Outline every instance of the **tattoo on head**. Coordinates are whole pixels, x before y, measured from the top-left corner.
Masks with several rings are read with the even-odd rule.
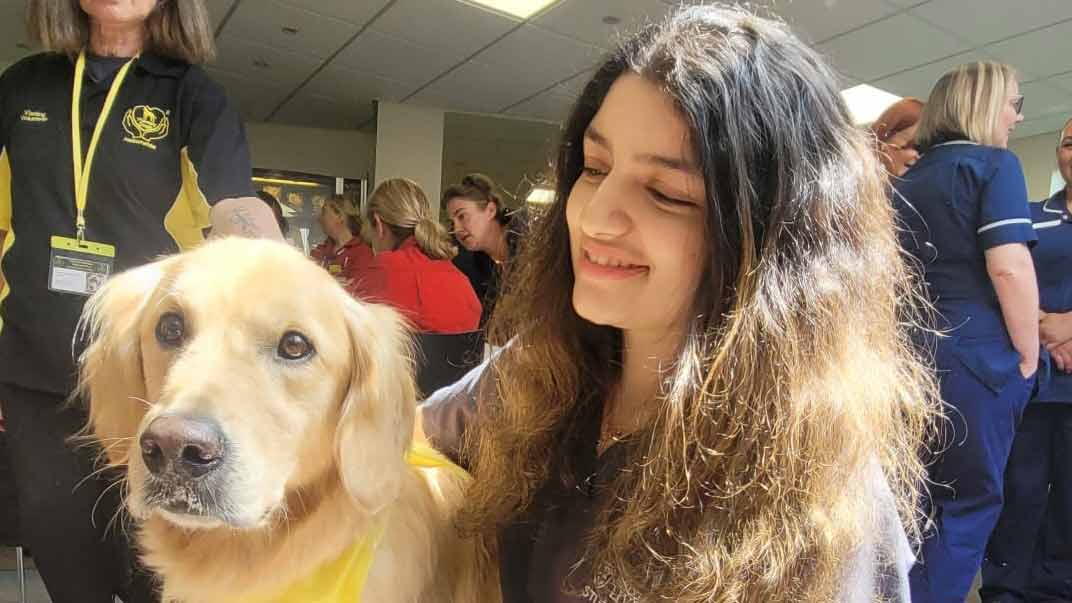
[[[249,237],[258,237],[258,232],[248,208],[240,206],[234,209],[230,219],[230,222],[237,227],[239,234]]]

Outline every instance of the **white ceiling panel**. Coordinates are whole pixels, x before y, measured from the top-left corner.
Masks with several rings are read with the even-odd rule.
[[[332,129],[354,129],[373,116],[374,110],[371,103],[353,103],[341,102],[334,98],[325,98],[305,93],[300,93],[285,104],[275,116],[274,121],[299,126]]]
[[[324,16],[272,0],[244,1],[235,12],[225,27],[224,34],[256,42],[289,52],[309,55],[322,59],[326,58],[335,52],[358,31],[358,26],[348,22]],[[283,32],[283,28],[292,28],[298,31],[292,34]]]
[[[585,42],[592,45],[607,48],[612,48],[622,32],[629,33],[646,23],[661,18],[670,10],[670,6],[659,0],[563,0],[535,20],[535,24],[547,29]],[[602,20],[606,17],[612,17],[618,20],[618,24],[607,24]]]
[[[208,9],[214,31],[218,28],[223,18],[227,13],[235,0],[205,0],[205,4]]]
[[[380,10],[390,2],[390,0],[285,0],[285,3],[324,16],[343,20],[355,25],[364,26]],[[250,0],[257,2],[261,0]]]
[[[516,116],[553,122],[565,121],[575,101],[571,98],[554,94],[550,92],[546,92],[506,110],[507,114]]]
[[[516,26],[517,22],[500,15],[453,0],[397,0],[372,26],[375,30],[401,38],[427,48],[432,48],[446,56],[461,59],[467,57]]]
[[[526,25],[510,34],[475,57],[473,61],[486,65],[500,73],[505,87],[514,89],[516,100],[540,91],[558,82],[564,81],[595,66],[606,52],[602,49],[532,25]]]
[[[820,49],[831,58],[838,69],[865,82],[968,50],[966,43],[916,17],[906,14],[900,14],[859,29],[820,45]]]
[[[267,83],[262,80],[210,67],[207,71],[210,77],[224,88],[228,97],[238,108],[243,117],[250,121],[263,121],[287,95],[289,89]]]
[[[1072,94],[1072,72],[1070,72],[1065,74],[1047,79],[1046,83],[1062,90],[1067,93]]]
[[[369,29],[364,32],[332,61],[332,65],[371,73],[397,81],[414,84],[414,88],[427,82],[452,67],[463,57],[459,56],[449,56],[436,50],[426,48],[405,40]]]
[[[982,45],[1007,38],[1035,29],[1049,26],[1060,21],[1072,18],[1072,3],[1068,0],[1025,0],[989,2],[985,8],[981,8],[979,0],[933,0],[911,10],[911,14],[921,17],[933,24],[955,31],[958,37],[965,39],[974,45]],[[970,21],[964,18],[970,14]]]
[[[461,111],[488,113],[495,113],[536,91],[532,90],[526,92],[515,89],[513,85],[503,85],[503,73],[496,69],[476,62],[468,62],[407,100],[420,105],[442,106]]]
[[[595,73],[595,68],[582,72],[570,79],[559,84],[555,90],[555,94],[575,98],[580,96],[583,92],[584,88]]]
[[[986,51],[1000,60],[1016,67],[1023,75],[1025,80],[1032,80],[1066,72],[1072,69],[1072,19],[1058,24],[1001,42],[987,46]]]
[[[885,78],[872,82],[875,86],[900,96],[910,96],[926,100],[938,79],[947,72],[959,65],[966,63],[993,59],[983,53],[975,51],[968,52],[956,55]]]
[[[1012,139],[1025,138],[1046,133],[1056,133],[1062,126],[1067,120],[1069,116],[1061,115],[1054,115],[1032,120],[1026,120],[1020,124],[1011,136]],[[1056,134],[1054,141],[1056,146]]]
[[[322,98],[334,98],[347,102],[363,102],[379,99],[397,102],[415,90],[414,86],[369,74],[338,67],[329,67],[319,72],[301,91]]]
[[[1057,114],[1064,116],[1072,116],[1072,95],[1046,81],[1026,83],[1021,86],[1021,92],[1025,98],[1024,112],[1026,120]]]
[[[218,52],[215,66],[220,69],[259,80],[271,81],[275,85],[294,89],[312,73],[321,61],[308,55],[283,51],[269,46],[224,34],[217,41]],[[254,64],[258,61],[266,62],[268,67],[259,67]]]
[[[881,0],[764,0],[756,4],[761,14],[769,12],[783,19],[797,35],[813,43],[819,43],[894,14],[902,9]]]

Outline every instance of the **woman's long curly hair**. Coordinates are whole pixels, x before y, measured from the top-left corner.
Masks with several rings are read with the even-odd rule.
[[[880,516],[876,467],[885,475],[904,524],[912,533],[925,470],[919,456],[939,409],[932,374],[909,340],[920,288],[903,261],[880,167],[863,132],[854,128],[829,66],[783,26],[739,10],[707,6],[683,9],[623,42],[590,80],[566,125],[557,156],[557,199],[526,240],[492,320],[492,342],[517,337],[494,362],[495,395],[483,396],[464,454],[476,477],[462,525],[490,536],[521,515],[546,488],[568,487],[591,472],[582,459],[592,457],[603,404],[620,378],[622,335],[619,329],[595,325],[579,317],[571,303],[574,280],[565,210],[567,198],[583,167],[582,137],[612,85],[622,74],[635,73],[658,85],[674,102],[689,128],[692,150],[702,170],[707,190],[705,271],[684,342],[662,389],[654,422],[632,438],[630,464],[613,481],[608,502],[588,540],[587,559],[624,592],[637,591],[647,600],[754,602],[833,601],[847,562]]]

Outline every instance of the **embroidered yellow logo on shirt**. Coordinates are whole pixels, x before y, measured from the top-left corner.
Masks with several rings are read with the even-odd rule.
[[[158,147],[152,142],[163,138],[169,133],[169,122],[168,113],[158,108],[142,105],[138,105],[128,109],[124,115],[122,124],[127,136],[124,141],[133,144],[137,144],[153,150]]]
[[[48,122],[48,116],[46,112],[24,109],[20,117],[21,121],[32,122]]]

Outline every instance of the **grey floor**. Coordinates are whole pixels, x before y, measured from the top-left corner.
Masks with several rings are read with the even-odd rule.
[[[18,603],[18,582],[16,568],[16,558],[14,549],[4,547],[0,547],[0,603]],[[26,571],[26,603],[52,603],[37,573],[33,568],[32,561],[28,561]],[[978,603],[980,599],[975,595],[973,587],[973,592],[965,603]],[[976,584],[977,589],[978,583],[977,577]]]

